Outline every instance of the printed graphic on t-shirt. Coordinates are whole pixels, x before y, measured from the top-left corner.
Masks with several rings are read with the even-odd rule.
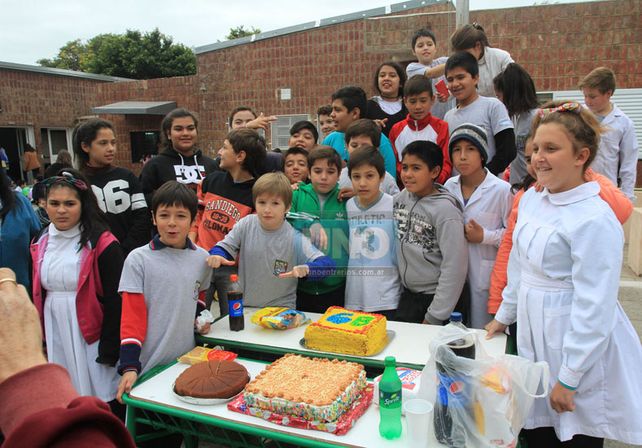
[[[218,195],[214,194],[208,192],[205,197],[202,218],[201,230],[199,230],[199,245],[206,244],[202,247],[210,247],[221,241],[231,230],[236,223],[242,218],[252,213],[252,208],[246,205],[239,203]]]
[[[276,259],[274,265],[274,270],[273,272],[275,276],[279,276],[280,274],[285,273],[288,271],[288,262],[286,261]]]
[[[397,236],[400,242],[407,244],[415,245],[421,247],[423,251],[432,252],[436,251],[438,247],[436,236],[436,230],[427,217],[416,213],[412,213],[408,210],[406,210],[403,204],[395,205],[394,215],[397,229]]]
[[[193,293],[193,299],[194,301],[198,301],[201,286],[201,282],[196,280]]]
[[[106,183],[104,187],[101,188],[95,185],[91,186],[93,192],[97,199],[99,207],[104,213],[119,214],[130,209],[135,210],[146,207],[144,195],[140,193],[130,195],[130,185],[128,181],[123,179],[117,179]]]
[[[185,184],[196,184],[200,183],[202,179],[206,176],[205,167],[202,165],[192,165],[188,166],[184,165],[174,165],[174,168],[176,177],[176,181]]]

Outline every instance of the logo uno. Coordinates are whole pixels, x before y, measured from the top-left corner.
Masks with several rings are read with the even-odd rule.
[[[232,307],[234,311],[239,311],[241,309],[242,305],[240,301],[239,301],[232,303]]]

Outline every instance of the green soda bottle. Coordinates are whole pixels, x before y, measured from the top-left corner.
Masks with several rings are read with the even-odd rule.
[[[379,405],[380,415],[379,432],[382,437],[388,439],[395,439],[401,436],[402,428],[401,422],[402,404],[402,383],[397,374],[396,367],[396,361],[394,357],[390,356],[385,358],[385,369],[379,385]]]

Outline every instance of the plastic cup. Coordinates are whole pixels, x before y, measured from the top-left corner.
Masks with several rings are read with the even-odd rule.
[[[410,399],[403,403],[407,427],[407,438],[413,448],[423,448],[428,446],[429,432],[432,425],[433,406],[431,402],[423,399]]]

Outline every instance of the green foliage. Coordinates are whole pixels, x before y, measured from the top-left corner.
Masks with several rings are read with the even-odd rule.
[[[83,63],[86,59],[87,51],[86,47],[79,39],[69,42],[62,47],[61,47],[57,56],[51,59],[41,59],[37,61],[38,64],[46,67],[61,68],[73,70],[82,71]]]
[[[101,74],[138,79],[148,79],[196,74],[196,58],[192,51],[184,45],[173,43],[172,38],[156,30],[142,34],[138,31],[128,30],[124,35],[110,34],[102,34],[89,39],[85,45],[79,39],[68,43],[60,49],[59,54],[52,60],[42,59],[37,62],[43,66],[63,68]]]
[[[242,24],[241,26],[236,27],[231,29],[225,39],[231,40],[252,35],[261,33],[260,29],[253,27],[247,31]]]

